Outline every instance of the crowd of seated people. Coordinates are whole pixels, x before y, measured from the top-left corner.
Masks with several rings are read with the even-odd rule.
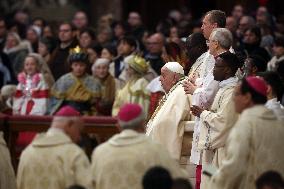
[[[226,15],[222,10],[214,10],[204,13],[203,17],[195,20],[177,10],[170,11],[167,17],[159,22],[154,30],[149,30],[138,12],[129,12],[127,21],[118,20],[110,14],[103,15],[96,26],[91,25],[85,12],[80,10],[74,13],[73,19],[58,23],[55,28],[44,18],[32,18],[27,12],[20,10],[16,12],[13,22],[5,16],[0,18],[0,114],[15,115],[54,116],[49,130],[44,135],[31,132],[19,132],[16,144],[21,154],[17,175],[13,171],[5,141],[0,130],[0,152],[5,158],[0,161],[0,188],[15,189],[41,188],[46,189],[115,188],[186,188],[190,189],[192,184],[196,189],[217,188],[263,188],[279,189],[283,188],[284,165],[284,154],[280,143],[284,133],[284,35],[281,17],[275,17],[264,5],[248,12],[242,5],[236,4],[231,13]],[[80,133],[83,128],[81,116],[112,116],[118,119],[118,124],[121,132],[95,148],[92,157],[88,158],[81,148],[76,145],[81,140]],[[187,152],[191,154],[188,160],[192,166],[189,171],[195,173],[195,182],[188,183],[188,172],[180,168],[183,141],[186,128],[190,123],[193,134]],[[23,23],[16,19],[19,13],[26,19]],[[95,136],[86,136],[95,141]],[[269,157],[263,157],[267,151]],[[6,175],[1,171],[7,169]]]

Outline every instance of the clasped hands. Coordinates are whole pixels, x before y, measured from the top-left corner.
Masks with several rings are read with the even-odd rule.
[[[192,114],[193,115],[197,117],[200,117],[201,113],[205,110],[199,107],[200,106],[192,105],[190,108],[190,110]]]
[[[197,88],[197,85],[196,87],[195,82],[198,77],[196,74],[192,74],[192,75],[187,78],[189,79],[184,80],[182,84],[185,92],[186,94],[190,94],[192,95]]]

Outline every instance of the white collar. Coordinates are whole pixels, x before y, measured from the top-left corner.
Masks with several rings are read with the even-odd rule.
[[[110,138],[108,142],[112,145],[117,146],[124,146],[131,145],[143,142],[147,139],[145,135],[143,134],[141,134],[134,130],[129,129],[125,129],[120,133],[115,135],[111,138]]]
[[[222,81],[219,83],[219,87],[221,88],[229,86],[235,86],[237,84],[238,80],[238,78],[236,77],[231,77],[227,79]]]
[[[277,98],[272,98],[274,99],[267,100],[266,105],[265,103],[265,107],[269,108],[269,109],[274,106],[276,105],[281,107],[281,105],[279,101],[277,101]]]

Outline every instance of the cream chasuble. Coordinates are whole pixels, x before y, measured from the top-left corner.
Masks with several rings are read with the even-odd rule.
[[[71,140],[65,133],[51,129],[45,134],[39,134],[27,148],[22,153],[18,169],[17,180],[18,189],[65,189],[72,185],[76,184],[84,186],[87,189],[92,189],[92,182],[90,173],[90,164],[88,159],[83,150],[71,141]]]
[[[142,179],[146,171],[153,166],[161,166],[169,170],[169,171],[174,178],[181,177],[187,178],[186,172],[180,169],[178,164],[173,160],[165,149],[161,145],[154,142],[143,134],[140,134],[133,130],[125,130],[114,136],[106,142],[96,148],[92,156],[92,174],[96,189],[142,189]]]
[[[255,182],[258,177],[265,172],[271,170],[279,172],[284,177],[284,153],[283,146],[284,124],[278,121],[276,117],[271,110],[269,110],[262,105],[256,105],[243,111],[240,116],[237,122],[233,127],[229,135],[226,145],[226,156],[222,163],[222,165],[213,177],[207,188],[214,189],[255,189]]]
[[[203,151],[202,156],[202,164],[209,164],[213,163],[217,167],[219,167],[221,162],[224,157],[224,149],[225,143],[231,128],[234,125],[238,118],[238,114],[235,112],[235,108],[233,100],[233,95],[234,89],[237,84],[238,79],[234,77],[225,80],[220,82],[219,86],[220,88],[217,93],[215,97],[212,105],[209,112],[206,110],[201,113],[200,118],[200,135],[198,144],[198,148]]]
[[[152,116],[147,125],[146,135],[150,137],[153,140],[161,144],[166,147],[169,152],[171,157],[179,161],[180,159],[182,142],[184,133],[184,128],[187,122],[190,121],[190,102],[188,97],[185,93],[182,85],[183,79],[177,83],[177,84],[173,86],[169,93],[165,94],[161,100],[159,105],[156,109]]]

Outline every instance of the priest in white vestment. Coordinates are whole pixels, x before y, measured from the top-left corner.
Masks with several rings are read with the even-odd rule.
[[[161,72],[160,80],[164,89],[166,93],[160,101],[158,106],[153,114],[147,124],[146,133],[152,140],[161,144],[166,147],[170,154],[172,158],[176,159],[179,162],[181,154],[181,149],[184,132],[185,125],[190,119],[190,103],[188,98],[183,89],[182,84],[184,77],[184,72],[183,68],[179,63],[175,62],[168,62],[162,67]]]
[[[265,172],[271,170],[279,172],[284,177],[284,153],[283,148],[284,124],[277,119],[273,112],[265,107],[267,86],[261,78],[253,77],[247,77],[240,82],[235,89],[234,98],[235,106],[237,112],[241,113],[237,122],[233,127],[226,144],[226,156],[221,166],[213,176],[207,188],[214,189],[255,189],[255,182],[258,177]]]
[[[97,147],[94,151],[92,157],[92,171],[93,181],[95,184],[95,188],[102,189],[109,189],[113,188],[118,189],[142,189],[142,179],[146,171],[150,168],[156,166],[162,166],[168,170],[174,178],[187,176],[185,172],[179,168],[179,166],[175,160],[171,158],[169,154],[163,146],[153,141],[143,134],[144,132],[144,124],[146,115],[140,105],[136,104],[124,104],[118,113],[118,124],[122,131],[120,134],[115,135],[106,142]]]
[[[75,184],[83,186],[87,189],[93,189],[90,168],[90,163],[84,151],[73,142],[78,142],[80,139],[80,133],[83,128],[83,123],[79,116],[81,114],[69,106],[63,106],[56,114],[52,122],[51,128],[44,134],[38,134],[33,141],[22,153],[20,159],[17,176],[17,189],[65,189]]]
[[[219,81],[219,89],[215,97],[212,105],[210,109],[208,110],[203,109],[198,106],[194,106],[190,109],[194,115],[200,118],[200,135],[198,143],[198,149],[203,150],[202,157],[202,164],[212,164],[217,167],[219,167],[223,158],[225,157],[224,151],[225,143],[230,130],[237,120],[238,119],[238,115],[235,109],[233,101],[233,93],[238,80],[235,76],[236,72],[241,65],[241,64],[236,55],[230,52],[226,52],[219,55],[216,59],[214,70],[213,69],[214,80]]]
[[[11,160],[10,153],[3,136],[3,132],[0,131],[0,189],[16,189],[16,180],[14,171],[12,165]]]

